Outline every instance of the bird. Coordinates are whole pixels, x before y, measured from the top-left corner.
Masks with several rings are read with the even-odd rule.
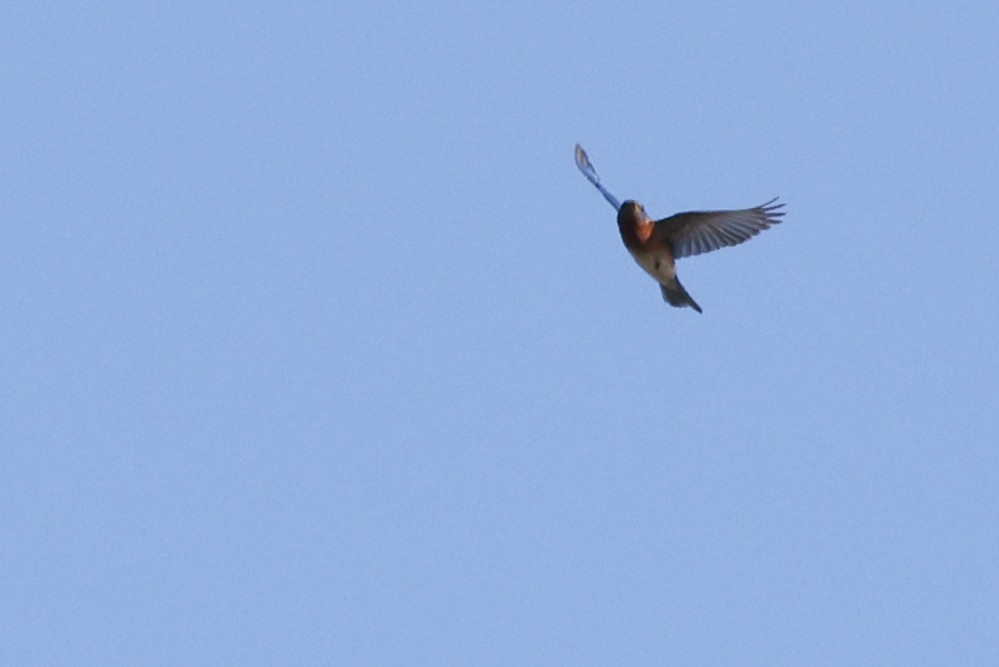
[[[620,201],[604,187],[585,150],[577,143],[575,149],[575,163],[582,173],[617,211],[617,223],[623,243],[637,264],[659,284],[663,299],[670,305],[676,307],[690,307],[702,314],[702,309],[686,290],[677,276],[675,260],[743,243],[759,233],[782,221],[784,203],[775,198],[756,207],[738,210],[696,211],[678,213],[656,221],[648,215],[643,205],[633,200]]]

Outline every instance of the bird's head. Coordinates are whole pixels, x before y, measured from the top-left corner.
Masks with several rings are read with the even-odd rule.
[[[639,203],[633,200],[627,200],[621,206],[618,212],[618,224],[631,226],[648,220],[649,218],[644,207]]]

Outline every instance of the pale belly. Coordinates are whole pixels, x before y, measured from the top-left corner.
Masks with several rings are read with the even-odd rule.
[[[667,252],[654,252],[639,255],[631,253],[636,262],[645,271],[658,282],[672,282],[676,275],[675,266],[669,253]]]

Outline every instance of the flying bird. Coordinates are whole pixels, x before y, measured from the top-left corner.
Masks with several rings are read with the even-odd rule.
[[[640,203],[629,199],[622,203],[603,186],[584,149],[578,143],[575,148],[576,165],[582,173],[617,211],[617,221],[622,241],[636,262],[659,284],[664,300],[674,307],[691,307],[698,312],[703,311],[678,280],[674,260],[744,243],[761,231],[781,222],[783,203],[778,203],[776,198],[751,209],[679,213],[660,220],[653,220]]]

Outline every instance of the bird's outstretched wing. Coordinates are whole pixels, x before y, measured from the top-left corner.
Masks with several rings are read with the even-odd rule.
[[[618,211],[621,206],[620,202],[602,185],[599,178],[584,149],[578,143],[575,147],[575,157],[576,165],[583,174],[600,192],[609,203]]]
[[[784,211],[780,210],[784,205],[775,199],[754,208],[738,210],[680,213],[655,222],[656,233],[661,239],[670,242],[675,258],[692,256],[715,250],[727,246],[732,246],[745,242],[763,230],[781,222],[780,217],[784,215]]]

